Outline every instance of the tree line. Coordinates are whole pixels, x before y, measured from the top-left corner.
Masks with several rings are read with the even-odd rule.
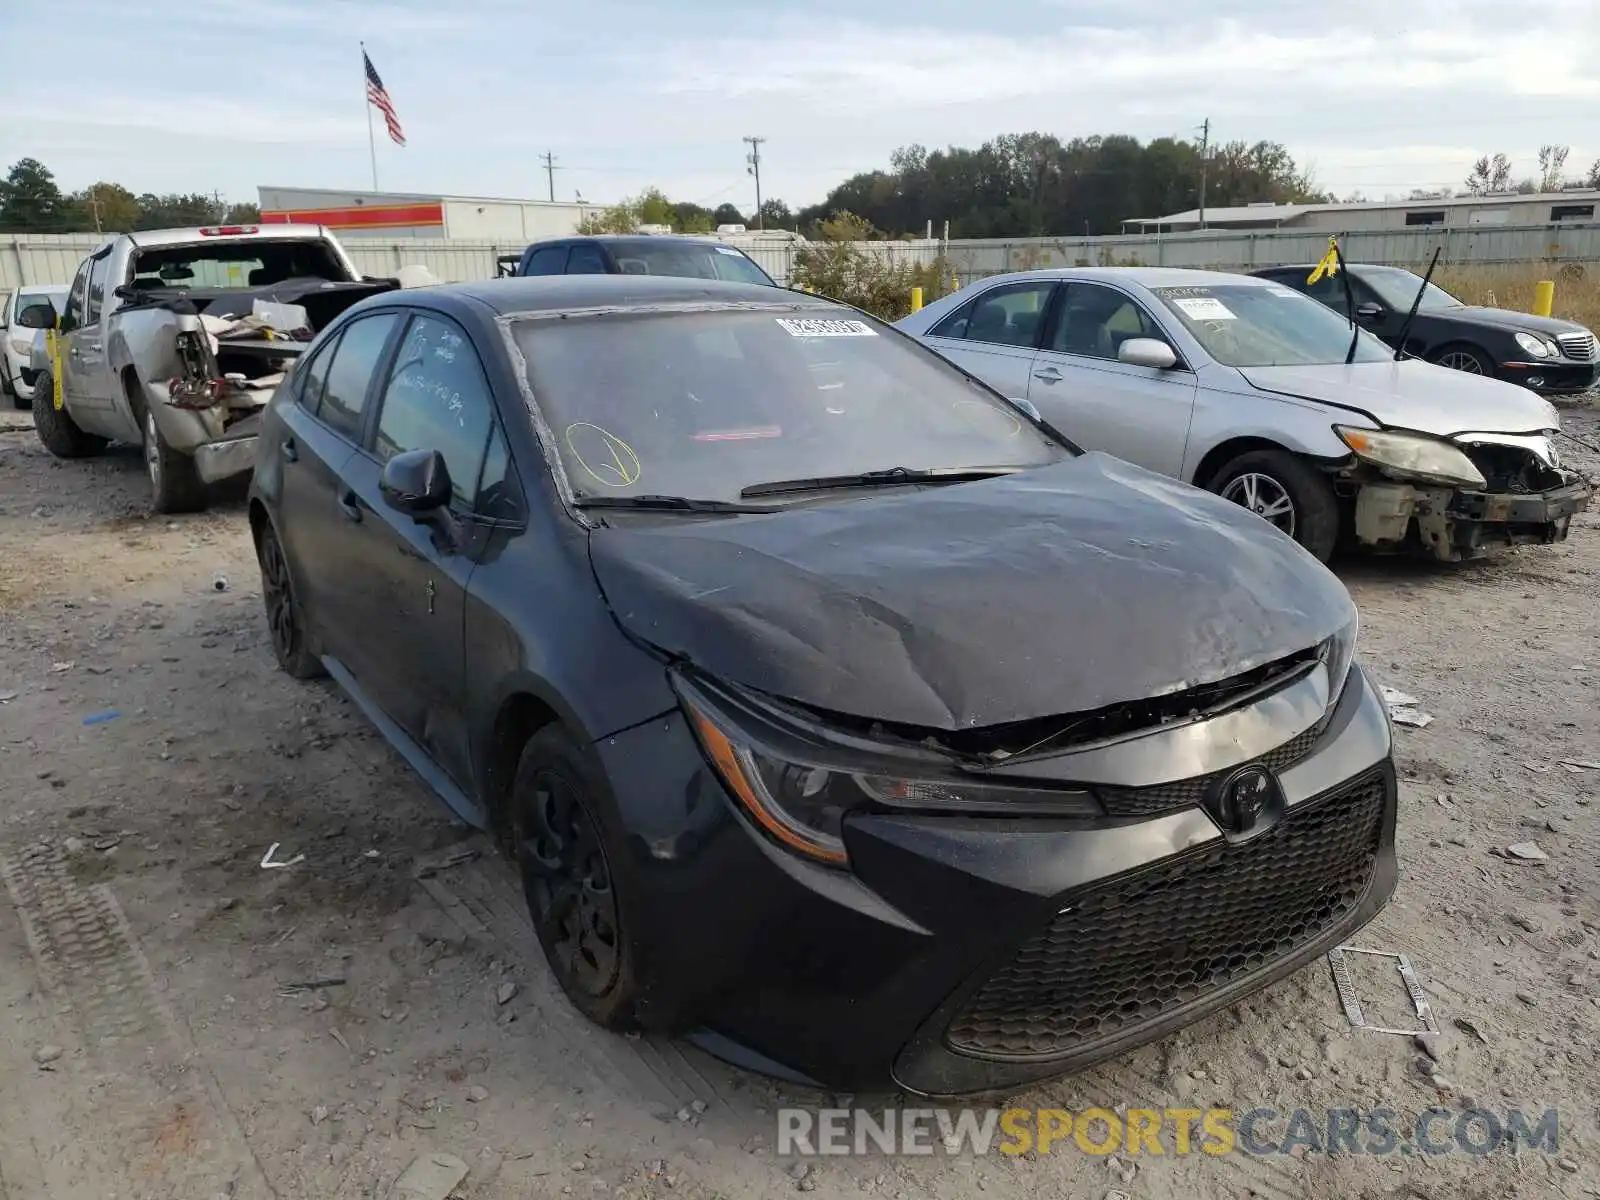
[[[813,239],[827,239],[826,222],[847,213],[870,238],[918,237],[928,231],[963,238],[1117,234],[1128,218],[1161,216],[1199,207],[1202,187],[1208,209],[1254,203],[1356,203],[1368,199],[1358,193],[1338,198],[1318,186],[1310,170],[1299,165],[1281,143],[1232,141],[1206,148],[1169,136],[1144,143],[1126,134],[1069,139],[1034,132],[999,136],[975,148],[910,146],[894,151],[887,169],[858,173],[833,188],[822,202],[794,211],[780,199],[765,199],[758,215],[726,201],[715,208],[672,199],[657,187],[590,214],[582,226],[587,232],[627,232],[644,225],[665,225],[680,233],[709,233],[723,225],[795,230]],[[13,164],[0,184],[0,231],[54,233],[131,230],[260,220],[259,207],[204,194],[135,194],[116,183],[101,182],[65,195],[41,161],[26,157]],[[1541,146],[1537,175],[1515,180],[1507,154],[1480,156],[1459,189],[1411,193],[1409,199],[1506,191],[1553,191],[1572,181],[1600,188],[1600,161],[1583,176],[1568,175],[1566,145]]]
[[[77,192],[63,193],[49,169],[38,160],[27,156],[13,164],[0,182],[0,232],[51,233],[116,232],[159,228],[259,222],[260,208],[254,203],[227,203],[214,194],[135,194],[117,183],[97,182]]]

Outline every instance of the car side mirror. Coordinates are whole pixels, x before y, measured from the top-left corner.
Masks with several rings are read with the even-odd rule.
[[[1369,301],[1358,305],[1355,311],[1358,318],[1371,320],[1382,317],[1386,311],[1381,304]]]
[[[1117,355],[1118,361],[1129,364],[1163,370],[1176,366],[1178,359],[1172,347],[1160,339],[1139,337],[1124,340],[1118,348]]]
[[[19,326],[31,329],[54,329],[57,323],[57,314],[53,306],[46,304],[33,304],[22,310],[18,315],[17,322]]]
[[[421,520],[448,506],[452,492],[452,485],[445,460],[438,451],[424,449],[397,454],[386,463],[380,479],[380,492],[391,507]]]

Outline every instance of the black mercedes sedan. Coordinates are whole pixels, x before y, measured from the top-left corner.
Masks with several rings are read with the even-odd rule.
[[[1348,269],[1358,323],[1396,349],[1412,305],[1421,290],[1422,299],[1405,335],[1405,354],[1447,367],[1520,384],[1543,394],[1579,393],[1590,389],[1600,377],[1600,347],[1593,332],[1577,322],[1502,309],[1468,305],[1436,285],[1407,270],[1392,266],[1349,264]],[[1313,264],[1258,269],[1252,273],[1310,295],[1344,315],[1350,306],[1341,274],[1324,275],[1314,284],[1308,283]]]
[[[291,675],[330,674],[456,814],[496,835],[517,867],[548,965],[575,1006],[601,1025],[679,1032],[739,1064],[792,1080],[858,1091],[893,1085],[932,1096],[1001,1090],[1119,1053],[1239,999],[1314,958],[1372,918],[1395,887],[1395,787],[1388,715],[1354,656],[1357,612],[1341,584],[1289,538],[1237,505],[1100,454],[1080,454],[1049,428],[916,342],[852,308],[761,285],[610,275],[509,280],[393,292],[353,307],[320,335],[267,409],[249,504],[274,652]]]

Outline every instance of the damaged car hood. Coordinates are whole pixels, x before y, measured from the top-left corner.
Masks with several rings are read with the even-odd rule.
[[[1518,385],[1452,370],[1417,360],[1366,363],[1238,368],[1247,381],[1258,390],[1360,410],[1388,427],[1445,436],[1467,431],[1529,433],[1556,428],[1559,422],[1555,407],[1533,392]]]
[[[634,636],[723,680],[823,710],[947,732],[1094,709],[1216,682],[1317,645],[1352,620],[1355,608],[1341,584],[1290,539],[1235,504],[1102,454],[1091,454],[1041,469],[989,480],[732,518],[686,519],[595,529],[589,550],[599,585],[622,627]]]

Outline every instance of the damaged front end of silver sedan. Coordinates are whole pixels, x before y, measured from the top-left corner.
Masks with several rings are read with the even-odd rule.
[[[1506,546],[1557,543],[1567,538],[1573,516],[1587,507],[1594,488],[1582,474],[1562,466],[1549,431],[1530,434],[1467,432],[1446,438],[1404,431],[1340,427],[1335,430],[1353,454],[1337,475],[1338,490],[1353,500],[1353,534],[1359,546],[1384,551],[1411,550],[1443,563],[1468,560]]]

